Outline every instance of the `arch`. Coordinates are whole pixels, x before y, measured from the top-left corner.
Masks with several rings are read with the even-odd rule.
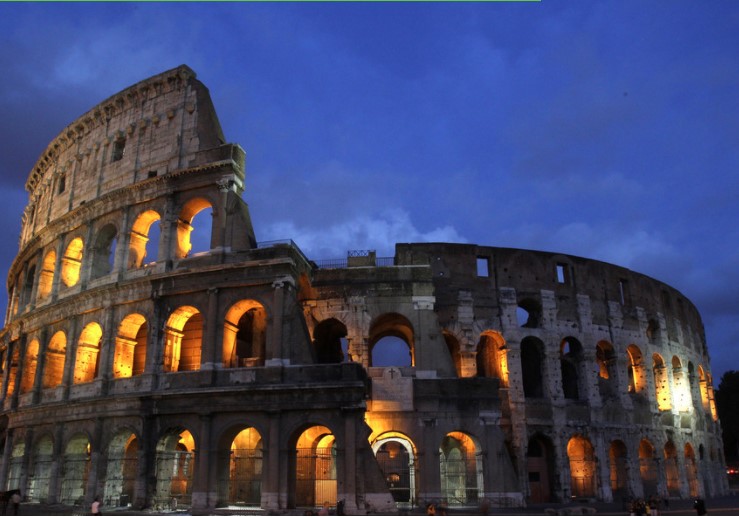
[[[628,496],[627,448],[623,441],[619,440],[613,440],[610,445],[609,450],[610,484],[614,500],[618,498],[624,498]]]
[[[548,437],[538,434],[531,437],[528,442],[526,455],[527,461],[527,472],[530,498],[530,502],[535,503],[544,503],[553,501],[554,493],[552,483],[555,478],[554,469],[554,461],[553,446],[551,441]]]
[[[573,497],[588,498],[595,497],[596,473],[596,465],[593,446],[589,440],[581,435],[574,435],[569,441],[567,445],[567,453],[569,460],[570,468],[571,492]]]
[[[664,447],[664,460],[667,489],[670,496],[679,496],[680,492],[680,478],[679,474],[677,450],[674,444],[671,440],[668,440]]]
[[[519,299],[516,313],[518,326],[524,328],[536,328],[540,327],[542,314],[541,305],[538,301],[532,298],[524,298],[520,300]]]
[[[25,444],[22,440],[17,443],[15,443],[11,451],[11,455],[6,483],[6,490],[17,489],[21,487],[20,483],[25,457]]]
[[[560,362],[563,394],[565,399],[578,400],[581,398],[581,379],[580,368],[583,356],[582,351],[582,347],[578,340],[572,337],[565,337],[560,344]]]
[[[177,243],[176,258],[180,259],[189,256],[193,250],[193,237],[192,233],[195,228],[193,224],[193,220],[199,213],[208,208],[212,208],[212,203],[204,198],[195,197],[186,202],[181,211],[177,223]],[[196,241],[199,245],[195,247],[195,252],[201,251],[200,247],[210,249],[211,243],[211,233],[212,223],[206,228],[198,226],[196,233]]]
[[[75,285],[79,282],[81,265],[83,256],[83,250],[84,244],[82,238],[76,237],[68,244],[61,261],[61,279],[65,286],[70,287]]]
[[[97,376],[99,372],[100,347],[103,333],[102,329],[98,323],[93,322],[86,325],[81,332],[77,346],[77,350],[74,371],[73,383],[76,384],[84,383],[93,381]]]
[[[21,297],[21,305],[24,306],[31,302],[32,297],[33,289],[36,273],[36,265],[34,264],[29,266],[26,272],[25,279],[23,286]]]
[[[136,493],[135,493],[138,465],[139,442],[136,434],[127,428],[116,433],[108,445],[105,483],[103,491],[103,501],[106,506],[124,506],[135,501]]]
[[[114,224],[108,223],[99,230],[95,238],[92,250],[91,274],[91,278],[98,278],[107,275],[113,271],[118,230]]]
[[[613,346],[610,342],[601,339],[596,346],[596,359],[598,366],[598,374],[601,379],[609,380],[613,377],[616,358]]]
[[[287,502],[289,507],[316,507],[327,501],[333,507],[337,501],[337,479],[336,442],[333,432],[328,428],[322,425],[313,425],[305,429],[297,438],[295,445],[294,463],[290,467],[289,491],[295,499]]]
[[[49,498],[49,487],[52,476],[52,469],[54,460],[53,451],[53,439],[49,436],[44,434],[36,443],[33,450],[33,475],[29,476],[27,486],[25,492],[27,500],[33,503],[46,503]]]
[[[79,433],[71,437],[66,446],[63,458],[60,502],[67,505],[80,504],[84,501],[88,478],[90,471],[91,449],[88,437],[83,434]]]
[[[439,449],[440,457],[440,474],[442,499],[447,502],[449,506],[476,506],[482,498],[484,493],[482,455],[481,448],[476,439],[465,433],[456,431],[447,434],[442,441]]]
[[[628,365],[628,370],[627,372],[629,381],[628,386],[628,391],[631,393],[644,395],[646,392],[646,386],[647,386],[642,353],[640,349],[636,345],[632,344],[627,347]]]
[[[658,408],[661,411],[666,411],[671,409],[671,398],[668,371],[663,359],[661,355],[655,352],[652,357],[653,359],[653,366],[652,368],[654,377],[655,391]]]
[[[685,412],[689,411],[692,405],[692,398],[689,379],[689,372],[685,371],[680,360],[677,356],[673,356],[672,361],[672,374],[674,390],[674,396],[676,409],[681,412]]]
[[[372,449],[393,500],[399,508],[407,508],[414,507],[417,501],[416,472],[416,450],[414,444],[406,435],[396,432],[389,432],[381,434],[372,444]]]
[[[477,349],[477,375],[484,377],[495,377],[500,379],[503,387],[508,387],[508,363],[506,342],[502,335],[498,332],[489,330],[482,333],[478,342]]]
[[[387,313],[376,318],[370,325],[369,338],[370,366],[415,366],[414,341],[414,332],[412,324],[405,316],[397,313]]]
[[[520,354],[522,373],[524,394],[526,398],[540,398],[544,397],[544,391],[542,378],[544,353],[544,346],[542,341],[535,337],[529,336],[521,340],[521,356]]]
[[[34,339],[29,343],[27,344],[26,349],[21,380],[20,389],[21,394],[29,392],[33,390],[37,369],[38,362],[39,344],[38,339]]]
[[[230,445],[230,456],[228,484],[228,505],[261,506],[261,490],[263,459],[263,447],[261,434],[253,427],[246,427],[237,434]]]
[[[227,368],[264,366],[266,351],[267,315],[264,305],[254,300],[245,299],[237,302],[227,312],[224,323],[223,350],[223,365]]]
[[[50,295],[52,291],[55,273],[56,259],[56,250],[50,250],[45,256],[42,262],[41,271],[39,278],[37,297],[38,300],[44,300]]]
[[[163,359],[163,368],[164,372],[198,371],[200,367],[202,344],[203,318],[199,310],[191,306],[180,306],[170,316],[165,327],[165,341]]]
[[[161,220],[160,214],[153,210],[147,210],[138,215],[132,226],[129,238],[129,249],[127,265],[128,269],[132,269],[141,267],[146,264],[148,258],[150,262],[155,262],[158,257],[158,244],[159,231],[156,231],[158,227],[153,224]],[[149,237],[156,237],[154,240]]]
[[[655,450],[650,441],[646,439],[641,439],[639,446],[639,459],[640,477],[642,482],[643,494],[648,497],[657,494],[657,466]]]
[[[113,378],[125,378],[135,376],[144,373],[146,361],[148,334],[148,327],[146,319],[142,314],[133,313],[128,315],[121,321],[115,341],[115,351],[113,369]]]
[[[171,507],[172,500],[176,499],[178,505],[191,506],[192,484],[194,476],[196,447],[193,435],[186,428],[168,430],[159,440],[156,447],[156,480],[155,503],[167,508]]]
[[[699,382],[699,386],[701,398],[702,405],[705,412],[710,412],[710,403],[709,398],[707,377],[703,368],[701,364],[698,367]]]
[[[685,466],[687,479],[690,495],[693,498],[699,497],[699,484],[698,471],[695,453],[692,446],[689,442],[684,445]],[[700,448],[702,451],[702,444]]]
[[[347,328],[342,322],[334,318],[330,318],[322,321],[315,327],[313,344],[316,355],[317,362],[322,364],[331,363],[341,363],[344,359],[344,354],[342,348],[342,338],[347,337]]]
[[[42,385],[43,388],[52,388],[62,385],[66,353],[66,334],[60,330],[53,334],[50,340],[47,348],[43,374]]]

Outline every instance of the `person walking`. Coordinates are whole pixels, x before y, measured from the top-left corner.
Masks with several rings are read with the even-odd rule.
[[[100,497],[98,496],[97,495],[91,505],[91,514],[95,516],[96,515],[102,515]]]

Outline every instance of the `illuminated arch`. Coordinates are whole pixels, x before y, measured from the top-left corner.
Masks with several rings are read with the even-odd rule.
[[[500,333],[496,331],[488,330],[481,334],[477,347],[477,375],[484,377],[495,377],[500,379],[503,387],[508,387],[508,362],[506,341]]]
[[[113,506],[124,506],[135,501],[136,493],[136,483],[138,467],[139,442],[137,436],[129,430],[125,429],[116,433],[108,445],[105,483],[102,496],[104,501],[111,501]]]
[[[33,475],[29,476],[27,487],[25,491],[26,497],[29,502],[38,503],[46,503],[49,498],[49,488],[52,478],[52,469],[54,461],[53,450],[53,441],[50,436],[46,435],[38,440],[33,449]]]
[[[153,231],[152,226],[162,218],[155,210],[148,210],[138,215],[132,227],[129,238],[129,250],[127,267],[130,269],[142,267],[148,259],[150,263],[157,260],[157,254],[152,251],[158,252],[158,241],[151,242],[150,235]]]
[[[83,241],[80,237],[76,237],[70,242],[65,251],[61,263],[61,279],[65,286],[71,287],[78,283],[80,276],[80,271],[83,255]]]
[[[245,299],[235,303],[227,312],[224,323],[223,348],[223,364],[225,368],[264,366],[266,347],[267,315],[264,306],[257,301]]]
[[[156,446],[156,465],[155,469],[156,483],[155,503],[165,507],[170,507],[173,498],[177,499],[178,505],[189,506],[191,501],[195,464],[195,441],[193,435],[185,429],[171,430],[164,434]]]
[[[42,388],[53,388],[62,384],[65,363],[67,339],[64,331],[57,331],[52,337],[49,342],[47,349],[42,382]]]
[[[668,492],[671,496],[679,496],[680,492],[680,481],[677,450],[674,444],[671,440],[668,440],[664,447],[664,462],[667,488]]]
[[[609,452],[610,482],[611,489],[614,499],[622,498],[628,495],[627,447],[622,440],[615,440],[610,443]]]
[[[176,259],[186,258],[190,254],[193,247],[192,240],[192,233],[194,229],[193,220],[200,212],[208,208],[212,208],[211,202],[204,198],[193,198],[186,203],[181,210],[177,224],[177,242]],[[210,235],[211,227],[209,226],[207,230],[199,228],[198,231],[202,233],[204,237]]]
[[[661,355],[655,353],[653,356],[653,370],[655,389],[655,393],[657,401],[658,409],[662,411],[670,410],[672,406],[668,370]]]
[[[25,444],[22,440],[18,443],[15,443],[12,448],[5,490],[15,489],[21,486],[20,482],[25,458]]]
[[[21,394],[29,392],[33,390],[36,375],[38,362],[39,344],[38,340],[34,339],[29,343],[27,344],[26,349],[21,380],[20,389]]]
[[[295,445],[294,463],[291,465],[288,491],[295,499],[288,502],[288,506],[293,507],[300,506],[315,507],[325,502],[334,507],[337,501],[337,477],[336,442],[333,432],[328,428],[322,425],[314,425],[305,429],[297,438]]]
[[[112,272],[114,267],[115,252],[118,230],[114,224],[110,223],[100,228],[96,236],[92,249],[92,258],[90,266],[91,270],[91,278],[98,278],[106,275]]]
[[[389,491],[398,507],[407,508],[414,507],[417,501],[416,472],[416,448],[412,441],[404,434],[397,432],[387,432],[379,436],[372,444],[372,449],[381,470]]]
[[[44,300],[51,294],[52,290],[55,273],[56,259],[57,256],[55,250],[50,250],[45,256],[42,262],[42,268],[39,277],[37,296],[38,300]]]
[[[125,378],[142,374],[145,369],[146,356],[147,352],[148,328],[146,319],[142,314],[134,313],[126,316],[121,322],[115,341],[115,351],[113,367],[113,378]]]
[[[641,394],[646,394],[647,385],[642,352],[636,345],[631,344],[627,347],[628,365],[628,381],[629,379],[628,389],[630,393]]]
[[[595,497],[596,473],[596,464],[593,447],[590,441],[586,438],[580,435],[575,435],[569,441],[567,445],[567,453],[569,460],[570,468],[571,490],[573,497],[577,497],[588,498]]]
[[[686,473],[690,496],[694,498],[699,496],[700,489],[699,484],[698,469],[696,461],[695,453],[691,444],[686,442],[684,449],[685,465]]]
[[[476,439],[465,433],[456,431],[448,434],[443,439],[439,449],[440,459],[440,474],[442,499],[448,502],[449,506],[462,506],[477,505],[484,493],[482,455],[480,446]]]
[[[102,329],[98,323],[93,322],[85,326],[81,333],[77,346],[77,350],[73,380],[74,384],[90,382],[98,376],[99,367],[100,347],[103,333]]]
[[[692,405],[692,399],[689,378],[689,372],[685,371],[680,360],[677,356],[673,356],[672,361],[672,373],[674,389],[674,396],[676,409],[681,412],[685,412],[689,411]]]
[[[228,482],[228,503],[232,505],[261,506],[261,488],[263,461],[263,446],[261,434],[253,427],[247,427],[240,431],[233,440],[230,446],[230,458]]]
[[[165,372],[199,371],[201,360],[203,319],[199,310],[191,306],[183,306],[178,308],[170,315],[165,328],[165,341],[163,359],[163,368]]]
[[[89,439],[85,434],[76,434],[68,441],[63,457],[61,491],[60,503],[70,505],[74,504],[79,500],[83,500],[85,496],[88,478],[89,478],[91,461],[91,451]]]
[[[639,457],[640,477],[642,482],[643,494],[646,496],[657,493],[657,460],[654,447],[648,439],[642,439],[639,446]]]

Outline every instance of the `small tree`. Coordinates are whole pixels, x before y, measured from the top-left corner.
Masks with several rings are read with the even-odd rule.
[[[718,414],[722,424],[724,449],[727,462],[734,462],[739,461],[739,371],[731,370],[724,373],[721,379],[718,389],[715,394],[715,398]]]

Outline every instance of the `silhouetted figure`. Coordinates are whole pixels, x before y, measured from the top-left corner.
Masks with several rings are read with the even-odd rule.
[[[12,506],[13,511],[13,515],[18,515],[19,513],[19,508],[21,501],[21,497],[19,492],[14,492],[16,493],[13,493],[10,499]]]
[[[697,498],[699,499],[695,499],[694,506],[695,511],[696,509],[696,514],[700,516],[705,515],[707,514],[706,505],[705,507],[705,502],[703,499]]]

